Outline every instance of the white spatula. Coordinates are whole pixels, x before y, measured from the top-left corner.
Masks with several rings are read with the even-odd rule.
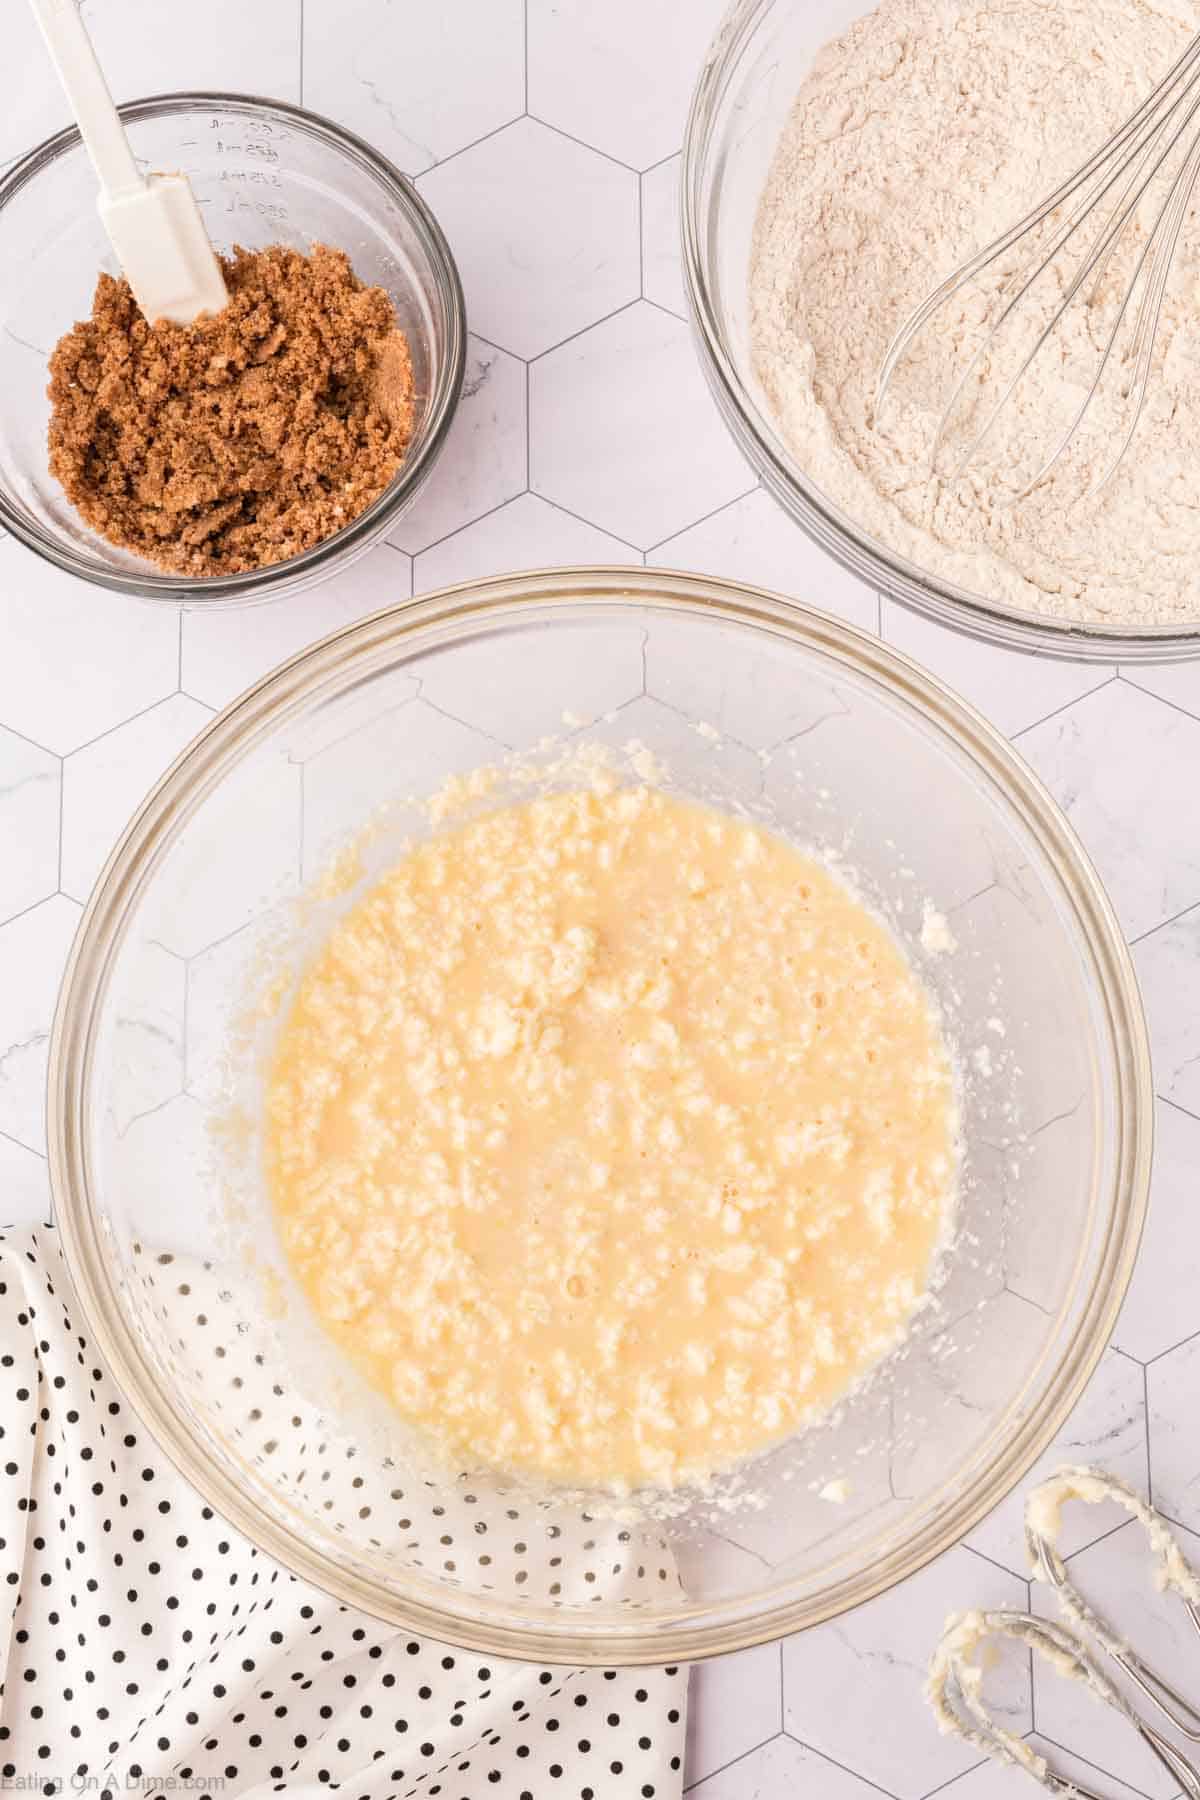
[[[224,278],[187,179],[181,174],[140,175],[75,0],[30,0],[100,181],[99,210],[109,237],[138,305],[149,322],[162,319],[185,325],[204,312],[219,313],[229,300]]]

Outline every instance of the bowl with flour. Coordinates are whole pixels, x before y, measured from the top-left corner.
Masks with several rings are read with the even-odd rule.
[[[705,368],[729,427],[775,497],[832,555],[879,591],[944,623],[999,644],[1073,657],[1175,659],[1200,653],[1200,524],[1194,496],[1200,437],[1200,320],[1195,303],[1200,262],[1200,215],[1185,228],[1168,288],[1146,415],[1127,459],[1103,493],[1088,497],[1087,451],[1014,504],[1013,453],[1037,441],[1046,419],[1095,373],[1087,316],[1082,311],[1016,394],[994,442],[957,482],[929,471],[937,420],[985,325],[985,296],[969,289],[921,337],[877,419],[874,401],[880,365],[896,331],[940,280],[1046,196],[1134,110],[1200,26],[1195,6],[1152,0],[1100,12],[1079,0],[883,0],[876,6],[849,1],[740,0],[726,16],[700,74],[687,134],[683,183],[686,280]]]
[[[472,583],[361,620],[279,668],[211,725],[157,787],[120,843],[98,884],[66,974],[50,1065],[50,1138],[58,1221],[95,1342],[155,1434],[212,1504],[283,1563],[348,1602],[434,1637],[553,1663],[669,1663],[738,1648],[834,1615],[896,1582],[971,1528],[1048,1444],[1096,1364],[1118,1310],[1137,1248],[1148,1188],[1152,1086],[1131,961],[1108,903],[1061,813],[1010,748],[970,709],[877,639],[836,620],[738,585],[634,568],[581,568]],[[632,1224],[657,1230],[648,1202],[626,1203],[631,1158],[691,1190],[688,1151],[710,1143],[702,1096],[676,1055],[721,1054],[723,1099],[735,1116],[751,1086],[771,1082],[776,1158],[844,1155],[804,1091],[756,1062],[757,1012],[773,1006],[804,957],[819,884],[791,860],[805,857],[854,890],[934,1007],[954,1070],[959,1140],[950,1240],[896,1350],[799,1430],[781,1414],[769,1444],[728,1438],[712,1480],[666,1468],[671,1412],[642,1438],[626,1489],[578,1488],[581,1442],[553,1468],[559,1429],[528,1451],[493,1433],[485,1409],[444,1455],[427,1455],[406,1424],[422,1424],[422,1378],[476,1373],[485,1399],[492,1367],[474,1316],[502,1300],[492,1216],[518,1263],[538,1233],[535,1306],[599,1281],[604,1312],[618,1328],[641,1296],[637,1265],[618,1246]],[[418,1157],[394,1185],[415,1202],[422,1195],[433,1263],[422,1256],[418,1311],[430,1334],[419,1359],[392,1345],[394,1291],[370,1311],[371,1342],[338,1328],[359,1316],[359,1276],[391,1278],[382,1239],[360,1268],[336,1226],[319,1244],[290,1200],[329,1169],[277,1161],[281,1149],[305,1155],[324,1067],[345,1066],[344,1049],[371,1081],[374,1026],[385,1016],[415,1028],[429,978],[474,980],[466,934],[498,969],[486,1014],[448,1009],[483,1031],[471,1054],[494,1056],[494,1083],[513,1040],[503,983],[545,1005],[526,1066],[534,1094],[557,1095],[557,1064],[601,1055],[599,1014],[622,970],[637,978],[612,1016],[630,1036],[628,1085],[614,1085],[612,1127],[552,1110],[550,1142],[586,1136],[617,1178],[584,1191],[578,1161],[545,1164],[546,1197],[508,1226],[485,1193],[524,1149],[526,1104],[507,1140],[498,1084],[465,1116],[488,1121],[468,1289],[447,1287],[440,1257],[444,1164],[457,1165],[453,1107],[445,1141],[395,1137]],[[750,1270],[736,1213],[786,1222],[788,1194],[758,1211],[760,1157],[721,1170],[720,1242],[698,1246],[731,1283]],[[621,818],[660,845],[650,890],[632,848],[619,920],[592,926],[575,912]],[[682,906],[686,882],[692,937],[663,972],[646,965],[643,933]],[[360,1375],[377,1352],[414,1392],[389,1398]],[[740,870],[737,906],[705,898],[735,844]],[[684,989],[713,980],[705,1028],[679,1010]],[[533,1419],[555,1350],[526,1373]],[[870,933],[850,929],[844,968],[872,955]],[[415,984],[403,1007],[393,953],[401,943]],[[688,1331],[699,1351],[740,1352],[732,1340]],[[603,796],[579,797],[586,767],[606,771]],[[687,1279],[669,1319],[704,1304]],[[592,1434],[598,1473],[614,1471],[611,1447]],[[737,1149],[734,1118],[704,1156]],[[530,916],[517,956],[503,920]],[[332,1032],[309,1046],[292,1034],[323,1020]],[[812,991],[830,1022],[838,985]]]

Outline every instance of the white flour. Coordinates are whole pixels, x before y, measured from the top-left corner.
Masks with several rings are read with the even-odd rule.
[[[939,280],[1047,195],[1138,105],[1200,27],[1197,0],[888,0],[821,53],[798,95],[761,203],[750,275],[755,366],[796,458],[816,485],[873,536],[934,574],[982,595],[1066,619],[1161,625],[1200,617],[1200,214],[1194,209],[1177,256],[1158,341],[1158,364],[1140,433],[1113,483],[1096,499],[1081,498],[1106,466],[1110,442],[1085,433],[1061,472],[1012,507],[1014,464],[1031,474],[1030,446],[1043,442],[1047,415],[1062,417],[1064,391],[1081,397],[1096,367],[1095,325],[1080,308],[1018,392],[980,458],[957,484],[929,474],[936,420],[978,340],[985,307],[979,294],[965,294],[939,314],[901,371],[877,424],[873,404],[879,366],[898,327]]]

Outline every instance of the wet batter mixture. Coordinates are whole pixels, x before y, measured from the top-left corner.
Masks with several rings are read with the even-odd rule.
[[[700,1480],[814,1419],[899,1340],[924,1291],[949,1217],[955,1169],[955,1107],[950,1063],[928,996],[886,929],[833,874],[765,830],[642,787],[602,783],[501,808],[420,844],[344,918],[300,982],[268,1082],[268,1168],[284,1250],[323,1327],[443,1455],[615,1491]]]

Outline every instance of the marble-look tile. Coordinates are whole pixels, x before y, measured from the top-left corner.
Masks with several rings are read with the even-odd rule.
[[[113,1052],[107,1080],[107,1101],[117,1134],[124,1134],[134,1120],[180,1093],[184,1082],[185,991],[186,964],[156,943],[143,941],[125,952],[121,965],[120,1000],[113,1027]]]
[[[1032,1488],[1066,1463],[1099,1467],[1144,1490],[1146,1482],[1146,1427],[1144,1381],[1141,1366],[1110,1350],[1105,1354],[1084,1395],[1055,1439],[1014,1491],[965,1539],[967,1544],[1023,1577],[1029,1571],[1023,1529],[1025,1498]],[[1116,1505],[1076,1503],[1064,1509],[1060,1546],[1070,1556],[1108,1533],[1127,1516]]]
[[[364,827],[379,810],[413,796],[426,797],[450,774],[465,774],[502,756],[503,745],[418,698],[378,715],[306,760],[303,766],[303,877],[310,881],[345,844],[347,828]],[[353,807],[348,809],[347,794],[353,797]]]
[[[45,1090],[50,1032],[61,976],[80,916],[80,906],[62,895],[55,895],[0,927],[0,996],[4,997],[0,1020],[0,1132],[33,1150],[42,1151],[45,1143]]]
[[[833,613],[852,624],[874,632],[877,616],[877,598],[874,592],[832,560],[785,513],[765,490],[757,489],[656,547],[647,557],[648,565],[681,569],[760,586],[810,606]]]
[[[989,1760],[937,1792],[939,1800],[1027,1800],[1035,1792],[1025,1771]],[[1137,1791],[1107,1773],[1100,1771],[1081,1757],[1034,1732],[1027,1739],[1032,1749],[1043,1757],[1054,1772],[1096,1794],[1099,1800],[1140,1800]]]
[[[655,307],[638,302],[534,362],[530,370],[530,485],[534,490],[639,548],[650,549],[752,486],[748,470],[724,430],[695,361],[686,324]]]
[[[1200,718],[1200,658],[1193,658],[1187,661],[1154,665],[1127,664],[1121,667],[1122,679]]]
[[[706,634],[710,647],[695,655],[695,625],[681,625],[669,616],[655,619],[649,627],[646,646],[646,691],[683,715],[694,725],[703,724],[760,752],[787,743],[821,724],[846,713],[845,703],[833,689],[819,683],[793,687],[778,679],[776,666],[738,633],[715,626]]]
[[[436,588],[468,580],[534,568],[628,562],[632,553],[622,541],[527,492],[450,536],[413,559],[414,594],[419,595]]]
[[[380,0],[304,0],[304,103],[353,128],[408,173],[413,176],[522,114],[524,107],[524,17],[522,0],[438,0],[438,4],[421,6],[380,4]]]
[[[1151,1473],[1154,1503],[1173,1519],[1195,1531],[1200,1531],[1200,1463],[1197,1458],[1200,1382],[1200,1332],[1151,1363],[1146,1370]],[[1200,1568],[1200,1544],[1194,1541],[1186,1548],[1196,1567]]]
[[[882,632],[887,641],[916,660],[984,714],[1000,730],[1010,736],[1024,731],[1113,679],[1114,670],[1106,665],[1056,659],[999,648],[949,629],[885,598],[882,603]]]
[[[1018,746],[1058,800],[1096,862],[1128,936],[1140,937],[1200,898],[1200,834],[1181,829],[1181,823],[1195,816],[1196,797],[1200,790],[1200,722],[1119,680],[1102,688],[1068,710],[1022,734]]]
[[[58,884],[59,828],[61,765],[57,757],[0,726],[0,921],[7,919],[54,892]]]
[[[387,542],[374,546],[347,569],[321,585],[283,601],[247,608],[185,608],[182,625],[181,687],[185,693],[211,707],[222,708],[263,675],[324,636],[361,617],[411,597],[411,560]]]
[[[782,1680],[780,1644],[775,1643],[694,1665],[689,1679],[686,1782],[697,1783],[779,1732],[782,1725]]]
[[[522,492],[527,484],[527,390],[525,366],[517,359],[481,340],[470,338],[462,397],[440,458],[411,508],[389,533],[389,542],[408,552],[416,554]]]
[[[0,1226],[35,1224],[50,1218],[52,1207],[47,1163],[45,1157],[0,1133]]]
[[[1197,1205],[1197,1172],[1200,1168],[1200,1121],[1160,1100],[1156,1108],[1154,1168],[1148,1220],[1129,1290],[1113,1339],[1118,1348],[1146,1363],[1191,1335],[1200,1325],[1200,1209]]]
[[[180,7],[173,10],[169,29],[164,30],[158,0],[83,0],[82,10],[109,85],[118,103],[149,94],[186,90],[237,90],[299,100],[299,23],[295,0],[258,0],[249,8],[240,0],[211,0],[203,7]],[[10,72],[0,124],[0,163],[69,123],[69,108],[29,7],[11,6],[5,13],[5,62]],[[230,47],[235,47],[235,75],[231,75]]]
[[[506,746],[524,751],[544,737],[562,737],[624,705],[642,691],[643,631],[631,622],[611,623],[582,623],[543,641],[536,658],[506,669],[505,682],[497,683],[491,643],[485,639],[472,646],[462,645],[453,661],[433,660],[422,679],[422,698],[445,713]]]
[[[60,572],[10,538],[0,542],[0,718],[7,727],[58,754],[68,753],[174,691],[177,683],[179,621],[174,609],[108,593]]]
[[[205,832],[185,832],[171,850],[170,876],[153,896],[143,924],[146,934],[179,957],[189,958],[265,914],[295,893],[299,882],[301,823],[301,769],[281,754],[252,758],[234,767],[205,801]],[[212,855],[213,843],[228,843],[233,854],[224,865]]]
[[[230,1018],[254,1005],[255,995],[264,985],[261,936],[253,926],[233,933],[187,960],[185,968],[186,989],[183,1078],[177,1086],[207,1109],[221,1109],[235,1085],[230,1042]]]
[[[645,298],[683,318],[688,316],[682,269],[679,190],[681,159],[676,153],[641,175],[641,217],[642,291]]]
[[[1070,1560],[1070,1572],[1078,1589],[1150,1663],[1176,1675],[1193,1665],[1194,1632],[1183,1605],[1164,1598],[1154,1585],[1145,1536],[1136,1523],[1131,1521]],[[1155,1800],[1165,1800],[1178,1789],[1124,1719],[1097,1701],[1081,1684],[1058,1674],[1043,1658],[1034,1657],[1033,1670],[1036,1721],[1039,1733]],[[1041,1616],[1058,1617],[1057,1605],[1050,1588],[1034,1583],[1031,1608]],[[1196,1561],[1200,1543],[1189,1535],[1184,1540],[1185,1553]]]
[[[636,298],[639,291],[638,176],[546,126],[525,117],[431,171],[418,184],[447,235],[460,269],[471,327],[489,341],[523,358],[531,358]]]
[[[1200,906],[1196,906],[1142,940],[1133,948],[1134,961],[1146,1009],[1151,1040],[1156,1092],[1195,1116],[1200,1117]]]
[[[602,7],[585,0],[528,0],[528,107],[532,114],[562,128],[633,167],[646,168],[678,149],[700,61],[724,8],[721,0],[658,0],[650,8],[633,0],[610,0]]]
[[[781,1800],[804,1796],[806,1800],[877,1800],[881,1790],[782,1733],[695,1785],[684,1788],[691,1800]]]
[[[951,1613],[968,1606],[1025,1607],[1028,1585],[960,1547],[949,1552],[917,1575],[852,1612],[784,1642],[785,1728],[789,1733],[902,1800],[917,1800],[979,1761],[978,1753],[955,1739],[938,1735],[921,1692],[928,1662]],[[989,1705],[1008,1728],[1024,1733],[1031,1725],[1028,1673],[1024,1658],[1005,1657],[989,1675],[986,1692]]]
[[[212,717],[211,709],[181,694],[175,694],[65,758],[63,766],[62,846],[62,890],[75,899],[85,901],[106,858],[127,823],[155,782],[181,751]]]

